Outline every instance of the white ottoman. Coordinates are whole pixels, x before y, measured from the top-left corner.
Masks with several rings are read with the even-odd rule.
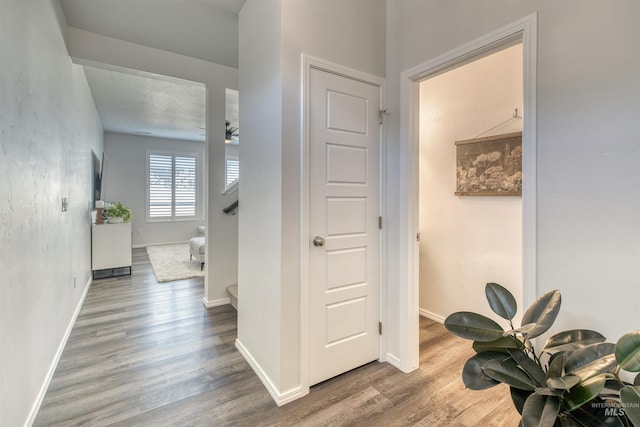
[[[194,257],[200,261],[201,265],[201,270],[203,270],[205,259],[205,237],[195,237],[190,239],[189,243],[190,251],[190,261]]]

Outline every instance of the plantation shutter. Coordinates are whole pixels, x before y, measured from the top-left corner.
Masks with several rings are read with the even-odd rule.
[[[196,218],[198,211],[197,191],[198,191],[197,155],[161,153],[148,153],[148,220],[168,220]]]
[[[192,217],[196,215],[196,158],[193,156],[175,156],[175,217]]]
[[[172,155],[167,155],[149,154],[149,218],[156,218],[171,217],[173,200],[172,194],[173,178]]]
[[[227,186],[234,182],[235,180],[239,178],[239,160],[236,158],[226,158],[226,184]]]

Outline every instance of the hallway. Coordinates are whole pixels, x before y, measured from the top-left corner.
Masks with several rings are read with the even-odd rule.
[[[448,334],[440,324],[421,317],[421,368],[407,375],[388,364],[374,362],[313,387],[310,395],[282,407],[277,407],[261,383],[234,346],[236,334],[236,311],[228,305],[205,310],[201,302],[203,279],[193,279],[161,284],[156,283],[145,249],[133,249],[133,275],[95,281],[88,293],[34,425],[149,426],[288,426],[293,425],[316,426],[413,426],[515,426],[519,418],[510,401],[508,390],[501,386],[482,392],[466,391],[459,376],[463,363],[472,353],[467,342]]]

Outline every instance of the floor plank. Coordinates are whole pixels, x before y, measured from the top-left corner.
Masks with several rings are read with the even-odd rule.
[[[519,418],[510,401],[508,389],[503,385],[481,392],[466,390],[460,378],[461,367],[473,353],[468,342],[451,335],[440,324],[424,318],[420,319],[420,369],[407,375],[385,363],[371,363],[313,387],[310,395],[282,407],[277,407],[250,367],[234,347],[236,332],[236,311],[229,305],[206,310],[201,303],[203,288],[203,278],[157,284],[144,249],[134,249],[132,276],[96,280],[89,290],[35,422],[35,426],[69,426],[73,425],[114,426],[405,426],[517,426]]]

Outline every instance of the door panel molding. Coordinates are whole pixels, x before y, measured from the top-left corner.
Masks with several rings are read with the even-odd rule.
[[[385,110],[385,79],[377,76],[305,54],[301,54],[301,69],[303,86],[301,101],[302,105],[301,148],[301,162],[300,210],[301,214],[300,231],[300,306],[300,373],[302,394],[308,393],[310,385],[310,366],[309,362],[310,352],[310,306],[309,302],[310,288],[309,276],[310,272],[309,258],[310,254],[309,234],[310,214],[310,82],[311,69],[314,69],[373,85],[379,88],[380,94],[380,106],[366,106],[380,110]],[[385,164],[384,131],[380,131],[379,175],[378,189],[379,193],[379,211],[383,212],[386,198],[383,183],[385,179],[385,169],[381,166]],[[380,262],[379,280],[380,302],[380,320],[384,322],[386,285],[384,278],[384,264]],[[386,344],[383,336],[380,342],[379,360],[385,360]],[[384,233],[380,233],[379,256],[384,253],[385,241]],[[339,177],[343,179],[354,180],[361,178],[362,170],[359,177],[357,173],[347,177]],[[359,284],[352,284],[343,286],[357,288]],[[343,125],[339,122],[333,122],[337,128]],[[351,131],[355,130],[337,130],[337,132]],[[343,236],[350,239],[355,236]],[[327,247],[327,251],[331,251],[332,247]]]
[[[379,86],[312,68],[310,83],[310,129],[309,238],[314,238],[313,246],[309,245],[309,290],[310,384],[318,383],[379,358],[380,337],[378,330],[380,311],[379,267],[380,261],[379,243],[380,231],[377,224],[380,213],[380,185],[379,176],[380,126],[378,122]],[[336,250],[354,249],[366,246],[364,284],[358,287],[344,287],[328,290],[329,255]],[[350,182],[347,178],[338,183],[332,182],[331,176],[349,177],[353,171],[359,172],[360,182]],[[346,282],[350,281],[350,266],[334,271],[334,275]],[[331,159],[328,155],[337,141],[344,145],[345,149],[335,151]],[[361,162],[352,153],[359,153]],[[336,93],[341,93],[340,97],[332,97]]]

